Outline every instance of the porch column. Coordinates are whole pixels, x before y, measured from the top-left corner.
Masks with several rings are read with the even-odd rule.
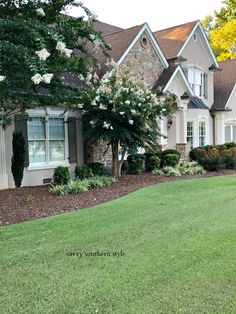
[[[225,143],[225,129],[224,125],[225,121],[225,114],[221,112],[214,114],[214,139],[215,145],[221,144]]]
[[[0,189],[8,188],[8,176],[6,170],[6,160],[5,143],[5,133],[2,128],[2,126],[0,126]]]
[[[179,107],[178,116],[178,122],[176,130],[176,150],[181,154],[181,158],[184,159],[188,159],[189,157],[190,147],[191,149],[190,144],[187,143],[187,125],[186,116],[187,106],[188,100],[182,100]]]

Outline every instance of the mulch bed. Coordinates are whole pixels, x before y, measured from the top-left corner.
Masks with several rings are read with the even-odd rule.
[[[15,189],[0,190],[0,225],[7,225],[49,216],[71,211],[78,209],[90,207],[99,204],[115,199],[146,186],[164,182],[204,177],[224,175],[235,174],[236,172],[232,170],[225,170],[220,172],[209,172],[204,175],[193,176],[169,177],[160,177],[153,175],[150,173],[144,173],[140,175],[126,175],[121,177],[116,183],[109,187],[97,188],[80,194],[74,195],[57,196],[49,192],[49,186],[26,187]]]

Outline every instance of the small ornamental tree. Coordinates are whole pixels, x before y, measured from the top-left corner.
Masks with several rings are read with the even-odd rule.
[[[23,177],[24,166],[25,156],[26,151],[25,150],[25,141],[23,136],[22,133],[18,133],[14,132],[13,135],[12,145],[13,153],[11,163],[11,169],[15,184],[16,187],[20,187]]]
[[[121,168],[125,154],[130,149],[137,149],[138,147],[149,148],[157,146],[158,138],[161,136],[157,119],[170,114],[174,107],[175,100],[171,97],[167,97],[164,101],[160,101],[160,99],[142,84],[136,83],[134,79],[127,73],[121,76],[118,75],[118,69],[115,64],[112,64],[113,68],[100,79],[95,73],[85,85],[83,92],[82,102],[77,107],[83,109],[84,134],[87,138],[94,141],[102,140],[107,142],[108,147],[111,146],[113,158],[113,175],[118,177],[121,173]],[[119,160],[118,156],[119,146],[123,153],[121,160]]]
[[[100,47],[105,51],[107,47],[102,38],[100,33],[97,33],[93,28],[94,17],[89,10],[76,0],[49,0],[45,1],[33,0],[0,0],[0,123],[5,129],[11,122],[11,115],[17,112],[24,113],[26,109],[33,108],[34,106],[63,105],[66,107],[72,107],[77,101],[78,87],[69,83],[74,82],[74,78],[80,75],[86,77],[90,66],[94,66],[96,62],[92,55],[95,48]],[[65,14],[70,6],[76,6],[83,9],[85,17],[71,18]]]

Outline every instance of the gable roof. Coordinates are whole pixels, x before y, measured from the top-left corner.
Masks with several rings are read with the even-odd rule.
[[[183,24],[169,28],[163,30],[157,31],[153,33],[159,44],[167,59],[175,58],[178,54],[184,44],[193,30],[196,25],[197,25],[198,21],[197,20],[195,21]]]
[[[218,72],[214,73],[214,103],[212,106],[211,110],[215,111],[220,110],[225,110],[227,105],[227,103],[235,87],[236,83],[236,59],[230,59],[232,60],[228,60],[220,62],[219,65],[222,70]]]
[[[178,73],[179,73],[188,91],[188,95],[192,96],[194,95],[192,90],[183,71],[182,67],[178,64],[170,64],[170,66],[162,72],[161,76],[158,79],[156,83],[153,88],[153,91],[158,93],[159,92],[164,91],[162,92],[167,92],[170,85]]]
[[[123,30],[122,28],[106,23],[96,20],[93,25],[94,29],[98,32],[102,33],[103,37],[104,36]]]

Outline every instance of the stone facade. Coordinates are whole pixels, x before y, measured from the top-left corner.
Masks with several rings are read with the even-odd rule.
[[[176,149],[180,154],[180,158],[184,160],[189,160],[189,153],[191,149],[191,145],[188,143],[177,143],[176,145]]]
[[[164,69],[164,67],[159,58],[151,42],[145,32],[136,43],[124,60],[121,64],[119,70],[119,74],[122,75],[125,71],[129,70],[131,75],[134,76],[137,82],[144,83],[147,87],[152,88],[160,76]]]

